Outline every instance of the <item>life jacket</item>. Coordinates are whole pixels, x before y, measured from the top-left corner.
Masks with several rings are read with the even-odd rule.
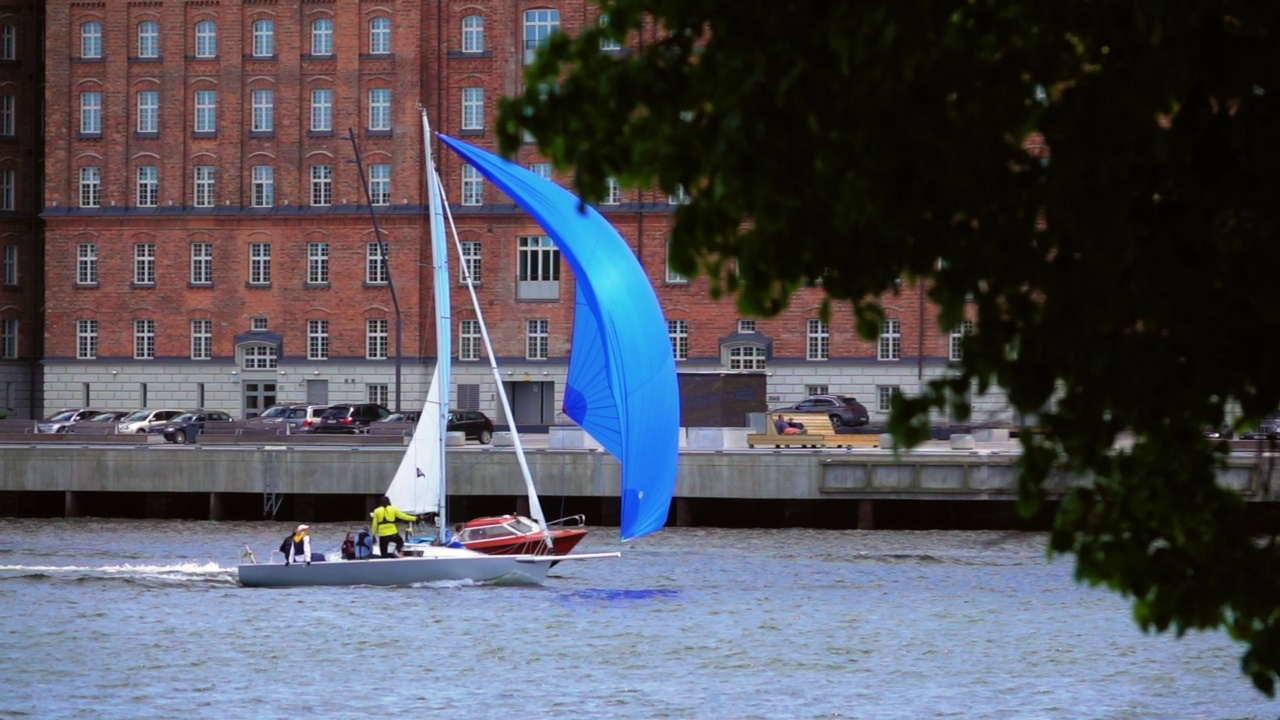
[[[341,557],[345,560],[352,560],[356,558],[356,546],[355,535],[352,533],[348,533],[341,547]]]
[[[373,556],[374,538],[365,531],[361,531],[354,545],[354,556],[358,559],[367,559]]]

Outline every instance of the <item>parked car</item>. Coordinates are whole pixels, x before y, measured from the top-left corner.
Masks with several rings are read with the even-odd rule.
[[[420,417],[420,412],[412,411],[408,412],[394,412],[378,422],[405,422],[416,423]]]
[[[464,432],[468,440],[473,439],[477,440],[482,444],[491,444],[494,428],[493,422],[482,412],[469,410],[451,412],[448,417],[447,430]]]
[[[129,411],[104,411],[86,419],[87,421],[96,422],[117,422],[126,416],[130,414]]]
[[[363,403],[365,404],[340,404],[331,406],[320,418],[311,432],[319,434],[352,434],[366,431],[369,425],[391,414],[387,408],[379,404]]]
[[[117,427],[117,433],[147,433],[150,427],[170,420],[184,413],[184,410],[172,409],[141,409],[133,412],[121,419]]]
[[[1268,439],[1280,437],[1280,412],[1273,412],[1263,418],[1258,426],[1241,433],[1240,437],[1247,440],[1256,439]]]
[[[196,434],[204,428],[206,422],[233,422],[234,418],[226,412],[201,410],[181,414],[171,420],[151,426],[149,432],[163,435],[165,441],[180,444],[184,444],[193,439]]]
[[[830,395],[815,395],[807,398],[793,406],[779,409],[774,412],[817,413],[825,413],[830,417],[834,426],[858,427],[869,424],[869,414],[865,406],[858,402],[856,398]]]
[[[302,434],[313,433],[316,425],[331,406],[327,405],[290,405],[285,420],[289,434]]]
[[[104,411],[101,409],[79,408],[77,409],[65,409],[53,414],[37,423],[37,433],[67,433],[76,422],[87,420]]]

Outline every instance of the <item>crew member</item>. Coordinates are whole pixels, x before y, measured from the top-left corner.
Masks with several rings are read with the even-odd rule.
[[[310,566],[312,558],[309,533],[310,529],[308,525],[302,524],[295,529],[294,534],[287,539],[288,549],[285,562],[286,566],[295,561],[301,561]]]
[[[407,514],[394,507],[388,497],[383,496],[378,507],[372,512],[372,534],[379,539],[380,554],[384,557],[398,557],[403,548],[405,542],[399,531],[396,521],[415,522],[418,518],[414,515]],[[395,550],[389,554],[389,546],[395,544]]]

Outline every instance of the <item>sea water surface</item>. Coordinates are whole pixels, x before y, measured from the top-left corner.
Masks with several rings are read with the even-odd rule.
[[[581,551],[622,550],[622,558],[561,563],[543,586],[430,585],[395,588],[248,589],[237,586],[235,567],[246,544],[265,561],[293,524],[80,520],[0,520],[0,718],[324,718],[1107,718],[1276,718],[1280,704],[1259,694],[1239,672],[1240,649],[1218,632],[1173,638],[1141,634],[1125,601],[1105,591],[1075,584],[1070,559],[1046,561],[1044,535],[1023,533],[669,529],[619,548],[614,528],[593,528]],[[318,525],[312,530],[317,546],[333,550],[351,524]]]

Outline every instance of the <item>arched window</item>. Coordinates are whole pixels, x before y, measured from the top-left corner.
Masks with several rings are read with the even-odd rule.
[[[484,17],[477,15],[473,15],[462,18],[462,53],[478,53],[483,52],[485,48],[484,27]]]
[[[370,54],[387,54],[391,53],[391,20],[387,17],[375,17],[370,22],[370,39],[369,50]]]
[[[81,58],[101,58],[103,53],[102,40],[102,27],[101,23],[95,22],[86,22],[81,27]]]
[[[212,58],[217,56],[217,26],[215,22],[210,20],[203,20],[195,24],[195,58]]]
[[[256,57],[270,57],[274,55],[274,21],[267,19],[263,19],[253,22],[252,55]]]
[[[248,343],[240,346],[241,366],[246,370],[262,370],[275,369],[277,365],[277,348],[274,344],[260,343]]]
[[[311,51],[312,56],[329,56],[333,54],[333,35],[334,29],[333,20],[328,18],[316,19],[312,24]]]
[[[138,24],[137,51],[137,58],[158,58],[160,54],[159,25],[156,21],[145,21]]]

